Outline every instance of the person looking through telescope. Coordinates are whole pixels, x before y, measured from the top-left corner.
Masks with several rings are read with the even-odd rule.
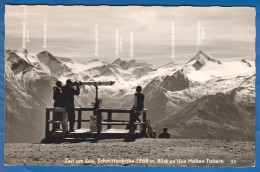
[[[70,123],[69,128],[69,132],[75,132],[74,128],[75,118],[74,101],[74,95],[79,95],[80,93],[80,91],[79,87],[80,83],[72,83],[72,82],[69,78],[66,82],[66,84],[63,88],[62,86],[62,91],[64,98],[64,106],[66,107],[68,114],[68,119]],[[75,86],[76,86],[76,90],[72,87]]]

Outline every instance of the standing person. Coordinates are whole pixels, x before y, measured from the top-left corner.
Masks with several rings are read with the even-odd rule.
[[[75,118],[74,101],[74,95],[79,95],[80,93],[79,85],[80,84],[76,85],[76,91],[73,87],[72,81],[69,78],[66,82],[66,84],[63,88],[62,86],[62,90],[64,97],[64,104],[67,109],[68,115],[68,120],[70,121],[69,130],[71,132],[75,132],[74,128]]]
[[[136,89],[136,93],[134,95],[134,105],[132,109],[134,112],[137,111],[142,111],[144,107],[144,99],[145,97],[143,93],[141,93],[142,89],[142,87],[141,86],[137,86]],[[140,121],[139,116],[142,114],[138,113],[133,113],[134,117],[134,122],[139,121],[137,122],[141,122],[141,119]],[[126,127],[126,129],[129,129],[130,128],[130,124],[129,123]],[[135,124],[135,131],[137,127],[136,126]]]
[[[133,110],[140,111],[142,111],[144,107],[144,100],[145,96],[142,92],[141,94],[142,88],[141,86],[137,86],[136,89],[136,93],[134,95],[135,99],[134,97],[134,103],[135,101],[133,108]],[[135,113],[135,121],[137,121],[141,122],[141,119],[140,121],[139,117],[141,114],[139,113]]]
[[[57,85],[53,87],[53,95],[54,103],[54,107],[63,107],[62,89],[62,83],[59,81],[57,81],[56,84]],[[62,121],[62,112],[54,112],[53,116],[53,120],[56,121]],[[53,124],[53,131],[57,131],[61,130],[60,128],[60,124]]]

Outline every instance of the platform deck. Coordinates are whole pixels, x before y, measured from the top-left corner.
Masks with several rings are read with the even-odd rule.
[[[68,132],[68,114],[65,108],[46,108],[46,123],[45,140],[53,139],[58,138],[116,138],[124,138],[127,136],[146,137],[147,122],[146,117],[146,110],[136,112],[131,109],[103,108],[96,109],[94,108],[82,108],[76,107],[75,110],[77,118],[75,122],[77,125],[77,129],[73,132]],[[127,115],[129,116],[129,120],[118,120],[112,119],[112,114],[118,114],[116,113]],[[60,115],[62,115],[62,121],[53,121],[53,112],[61,112]],[[62,131],[52,131],[52,124],[61,124]],[[142,117],[140,122],[135,121],[134,113],[140,113]],[[90,128],[88,129],[80,127],[82,122],[86,122],[90,123]],[[125,125],[127,129],[115,129],[111,127],[115,125]],[[90,115],[83,112],[93,112],[93,115],[89,116]],[[140,125],[140,131],[135,129]],[[83,118],[82,120],[83,115],[88,115]],[[106,118],[103,117],[106,116]]]
[[[110,129],[106,129],[102,131],[101,130],[101,134],[112,133],[114,134],[125,133],[125,134],[129,133],[129,130],[121,129],[116,129],[112,128]],[[75,132],[70,132],[67,134],[80,134],[91,133],[95,134],[98,132],[90,132],[90,129],[84,128],[80,128],[82,129],[76,129]],[[54,133],[62,133],[62,131],[54,131],[56,132],[51,132]],[[140,131],[136,130],[135,129],[135,133],[140,133]]]

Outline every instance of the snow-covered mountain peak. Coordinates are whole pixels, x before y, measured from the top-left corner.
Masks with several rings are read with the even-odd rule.
[[[212,62],[218,64],[223,64],[220,61],[213,58],[208,55],[203,51],[199,51],[187,64],[192,64],[193,66],[196,70],[200,70],[203,67],[209,62]]]
[[[219,61],[210,56],[203,51],[200,50],[188,63],[192,62],[192,61],[196,62],[195,61],[202,59],[209,61],[219,62]]]
[[[7,58],[7,62],[8,60],[9,62],[15,59],[17,60],[18,59],[22,59],[28,63],[30,63],[30,60],[28,58],[28,54],[29,54],[27,50],[28,49],[20,49],[16,50],[6,49],[5,52],[5,57],[9,57]]]
[[[26,55],[21,56],[17,55],[19,54],[11,50],[7,50],[6,53],[6,66],[7,64],[6,68],[7,70],[7,66],[9,66],[11,70],[12,70],[14,74],[24,73],[31,69],[32,67],[32,66],[25,56]]]
[[[121,66],[121,65],[123,61],[123,60],[120,59],[122,58],[119,58],[115,59],[115,61],[111,64],[115,64]]]
[[[127,70],[131,68],[143,67],[152,66],[145,63],[140,63],[138,62],[134,59],[128,60],[130,61],[125,61],[119,58],[117,60],[116,58],[114,62],[112,62],[112,64],[117,66],[123,69],[123,70]]]
[[[130,66],[130,64],[133,64],[133,62],[131,62],[131,60],[127,62],[127,61],[122,60],[121,58],[119,58],[115,59],[115,60],[112,64],[117,66],[123,69],[128,69]],[[135,63],[136,63],[135,61],[134,64]]]
[[[43,52],[38,53],[37,56],[39,59],[40,60],[43,62],[50,61],[50,60],[59,61],[57,58],[53,56],[50,52],[46,51],[41,51]]]
[[[28,50],[25,48],[22,48],[15,50],[16,53],[21,54],[27,55],[28,54]]]
[[[60,76],[65,74],[71,71],[71,70],[67,65],[63,63],[50,53],[47,51],[43,51],[39,53],[36,56],[44,65],[48,67],[52,75],[56,76]]]
[[[245,60],[242,60],[242,62],[238,61],[234,61],[228,62],[223,63],[211,57],[204,52],[203,51],[199,51],[182,69],[184,73],[190,80],[194,81],[203,82],[218,77],[232,77],[240,75],[244,76],[247,75],[251,75],[255,72],[254,68],[252,68],[250,63]]]

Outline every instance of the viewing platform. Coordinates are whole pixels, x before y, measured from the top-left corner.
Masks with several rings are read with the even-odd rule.
[[[150,121],[146,119],[146,109],[139,111],[135,111],[131,109],[102,108],[85,108],[75,107],[75,132],[68,132],[68,113],[66,112],[66,108],[46,108],[46,119],[45,123],[46,127],[45,133],[45,137],[44,141],[49,142],[57,140],[76,139],[82,139],[93,138],[97,140],[101,139],[126,138],[130,136],[135,138],[148,137],[153,137],[152,131],[150,125]],[[53,120],[53,112],[61,112],[60,115],[62,115],[62,121],[57,121]],[[62,129],[61,131],[52,131],[53,124],[60,124]],[[116,120],[111,117],[116,114],[118,118],[118,116],[125,115],[124,118],[129,120]],[[141,122],[135,121],[135,114],[137,113],[141,114],[139,117]],[[123,129],[112,128],[112,126],[128,126]],[[83,123],[89,123],[89,128],[82,128]],[[137,126],[141,126],[139,130],[137,130]]]

